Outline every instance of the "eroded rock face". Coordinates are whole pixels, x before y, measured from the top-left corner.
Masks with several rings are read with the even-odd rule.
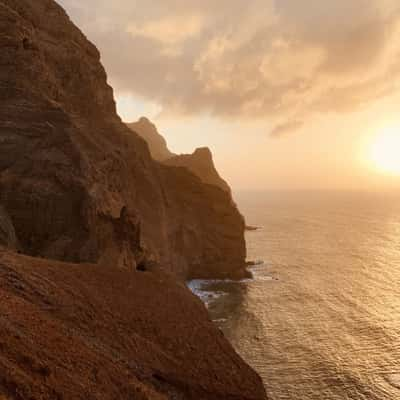
[[[2,246],[16,250],[18,247],[18,242],[13,224],[10,217],[0,204],[0,246]]]
[[[10,400],[28,400],[32,399],[51,400],[59,399],[90,400],[165,400],[169,399],[202,400],[262,400],[266,396],[260,379],[239,357],[209,319],[203,305],[186,288],[167,277],[146,273],[138,274],[89,264],[85,265],[67,264],[13,254],[0,250],[0,398]]]
[[[106,75],[99,62],[99,53],[71,23],[62,9],[55,2],[43,0],[33,2],[21,0],[17,1],[0,1],[0,21],[2,28],[0,60],[0,121],[1,148],[0,157],[0,193],[2,202],[11,216],[23,250],[29,254],[45,256],[74,261],[94,261],[99,259],[104,251],[114,244],[114,226],[125,203],[119,190],[123,183],[121,179],[115,181],[116,171],[125,172],[119,165],[124,163],[116,157],[119,147],[120,135],[116,134],[111,139],[107,134],[118,124],[111,88],[106,85]],[[100,121],[96,116],[101,112],[104,118]]]
[[[207,148],[197,148],[193,154],[187,154],[177,155],[165,161],[165,165],[184,167],[200,178],[205,183],[216,186],[230,194],[231,190],[226,181],[222,179],[215,167],[211,151]]]
[[[130,129],[140,135],[146,142],[148,144],[151,155],[155,160],[160,161],[164,161],[176,155],[168,149],[167,143],[165,139],[158,131],[155,125],[151,122],[146,117],[142,117],[136,122],[127,124]]]
[[[98,51],[71,22],[63,10],[53,0],[0,0],[0,87],[0,203],[4,205],[12,220],[23,252],[31,255],[76,262],[96,262],[133,269],[145,259],[182,278],[204,276],[223,277],[244,275],[245,248],[243,219],[228,195],[210,185],[205,185],[188,171],[161,165],[152,159],[146,143],[123,124],[116,113],[112,90],[108,85]]]
[[[225,180],[223,180],[216,169],[210,149],[206,148],[199,148],[195,150],[193,154],[186,154],[178,155],[171,152],[168,148],[167,143],[163,136],[159,133],[155,125],[143,116],[140,120],[134,123],[127,124],[129,128],[135,132],[147,142],[152,156],[155,160],[162,162],[166,165],[184,167],[198,177],[205,183],[216,186],[231,194],[231,189]]]

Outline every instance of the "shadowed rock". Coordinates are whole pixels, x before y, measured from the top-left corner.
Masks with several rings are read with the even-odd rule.
[[[11,220],[9,216],[6,212],[3,207],[0,206],[0,246],[7,247],[13,249],[17,249],[18,243],[14,227]]]
[[[261,400],[266,397],[260,378],[239,357],[210,320],[202,303],[182,285],[176,283],[169,277],[144,273],[140,274],[93,265],[77,265],[37,259],[0,251],[0,399],[19,400],[39,399],[44,400],[66,399],[83,400],[161,400],[172,399],[199,400]]]
[[[182,167],[186,168],[205,183],[216,186],[231,194],[230,186],[221,177],[215,167],[211,151],[207,148],[199,148],[195,150],[193,154],[187,154],[177,155],[171,152],[168,148],[167,143],[163,136],[159,133],[155,125],[143,116],[140,120],[134,123],[127,124],[129,128],[142,137],[148,144],[152,157],[156,160],[162,162],[166,165]]]
[[[226,181],[221,178],[215,167],[211,151],[207,148],[197,148],[193,154],[184,154],[175,156],[165,161],[166,165],[185,167],[186,168],[201,179],[205,183],[216,186],[230,194],[231,190]]]
[[[149,147],[150,153],[154,160],[160,161],[164,161],[174,156],[174,155],[168,148],[167,143],[163,136],[159,134],[159,133],[155,125],[146,118],[142,117],[136,122],[127,124],[130,129],[138,134],[145,140]]]
[[[116,113],[112,89],[108,86],[98,51],[70,21],[66,14],[54,1],[2,0],[0,4],[0,21],[2,28],[0,60],[0,123],[1,144],[0,159],[0,202],[4,205],[12,220],[23,252],[31,255],[76,262],[98,262],[133,269],[145,254],[164,269],[183,278],[206,275],[223,277],[230,276],[239,277],[244,275],[245,248],[243,219],[228,195],[209,185],[205,185],[189,172],[161,165],[153,160],[144,141],[125,126]]]

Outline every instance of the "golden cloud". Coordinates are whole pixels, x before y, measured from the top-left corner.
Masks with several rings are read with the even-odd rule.
[[[193,114],[206,113],[225,118],[257,118],[275,121],[274,134],[279,135],[297,128],[314,113],[350,111],[396,90],[400,74],[400,60],[398,48],[400,37],[398,7],[395,0],[337,0],[333,2],[310,0],[305,3],[291,0],[221,0],[217,2],[210,0],[165,0],[158,2],[120,0],[113,2],[102,0],[88,0],[83,3],[72,0],[61,0],[78,24],[99,47],[112,84],[118,92],[132,94],[160,105],[165,114]]]

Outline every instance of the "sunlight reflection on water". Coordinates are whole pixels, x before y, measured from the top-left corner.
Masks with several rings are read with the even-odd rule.
[[[386,198],[370,195],[342,194],[288,196],[284,194],[244,195],[237,198],[249,224],[262,225],[265,229],[247,233],[249,259],[264,259],[266,264],[254,266],[255,280],[240,283],[224,282],[200,282],[198,287],[220,295],[209,298],[208,305],[212,317],[240,353],[262,376],[271,399],[366,399],[371,400],[400,399],[400,202],[398,198]]]

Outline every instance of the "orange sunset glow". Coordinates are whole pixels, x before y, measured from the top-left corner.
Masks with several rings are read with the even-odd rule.
[[[400,400],[400,0],[0,0],[0,400]]]
[[[306,6],[299,2],[283,0],[224,1],[188,2],[166,1],[150,5],[143,1],[132,3],[122,0],[117,2],[61,0],[73,19],[98,46],[115,92],[120,116],[129,123],[144,115],[151,119],[166,138],[171,149],[178,153],[192,152],[196,147],[207,146],[213,150],[217,165],[235,189],[293,189],[293,180],[297,189],[347,189],[374,190],[400,189],[400,183],[394,179],[398,169],[396,155],[390,154],[399,132],[392,126],[385,127],[385,121],[395,120],[400,100],[399,85],[398,45],[400,38],[398,1],[342,0],[328,3],[319,1],[308,2]],[[246,173],[237,169],[237,164],[246,165]],[[363,149],[373,136],[371,149]],[[336,152],[336,159],[323,155]],[[382,172],[392,175],[381,180]],[[343,178],[337,181],[338,172]],[[89,11],[93,6],[95,13]]]

